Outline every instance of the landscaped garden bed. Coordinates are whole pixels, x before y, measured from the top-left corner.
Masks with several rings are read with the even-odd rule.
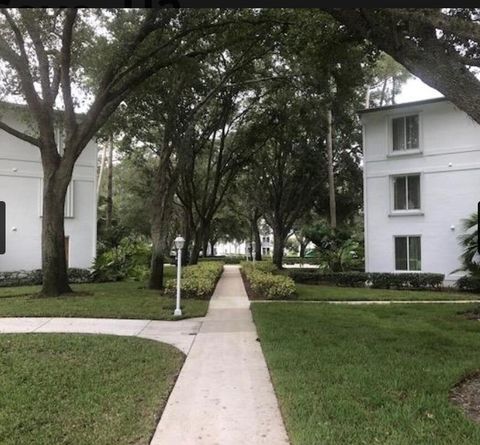
[[[54,444],[99,445],[125,444],[148,445],[154,432],[162,411],[184,360],[184,355],[171,346],[148,340],[122,337],[62,334],[5,334],[0,337],[1,358],[0,363],[0,442],[4,445],[50,445]]]
[[[480,427],[465,416],[462,410],[449,400],[449,393],[464,376],[480,369],[480,324],[475,320],[468,320],[459,313],[468,309],[463,305],[431,305],[365,306],[309,305],[293,303],[253,304],[253,315],[291,441],[292,445],[331,444],[377,444],[387,445],[410,444],[469,444],[480,443]]]

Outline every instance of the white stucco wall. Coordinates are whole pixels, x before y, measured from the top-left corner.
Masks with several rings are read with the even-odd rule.
[[[41,268],[41,194],[42,170],[40,160],[39,149],[0,130],[0,200],[6,202],[7,210],[7,232],[6,237],[7,249],[5,255],[0,255],[0,271],[30,270]],[[97,145],[91,141],[78,160],[73,175],[74,199],[74,218],[65,218],[65,235],[70,238],[69,267],[90,268],[96,251],[96,173]],[[12,111],[2,115],[2,119],[14,128],[21,129],[25,126]]]
[[[462,233],[461,220],[476,211],[477,203],[480,199],[480,126],[448,101],[443,101],[367,113],[362,115],[364,134],[364,169],[366,270],[373,272],[394,272],[394,235],[421,235],[422,271],[444,273],[447,283],[451,283],[462,274],[452,272],[460,267],[459,257],[462,251],[457,238]],[[391,196],[392,192],[391,175],[421,173],[421,215],[394,215],[391,210]],[[389,122],[392,116],[420,113],[420,153],[391,156],[391,138]]]

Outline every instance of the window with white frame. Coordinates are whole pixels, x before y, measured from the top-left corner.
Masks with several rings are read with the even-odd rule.
[[[395,270],[400,271],[421,271],[421,236],[397,236],[394,241],[395,245]]]
[[[420,210],[421,206],[421,197],[420,176],[418,173],[413,175],[394,176],[392,179],[393,187],[393,211],[412,210]]]
[[[399,152],[407,150],[417,150],[420,148],[419,137],[419,115],[409,115],[392,119],[392,150],[395,152]]]

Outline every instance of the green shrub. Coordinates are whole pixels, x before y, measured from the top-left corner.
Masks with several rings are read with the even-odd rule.
[[[433,289],[437,289],[441,287],[444,279],[444,274],[428,273],[369,273],[368,276],[372,288],[391,289],[391,288],[398,289],[425,289],[429,288]]]
[[[247,287],[250,292],[250,297],[255,298],[268,299],[270,300],[277,299],[281,300],[294,298],[296,295],[295,283],[290,277],[282,275],[276,275],[272,274],[277,270],[273,263],[265,261],[266,262],[256,262],[255,264],[251,262],[242,262],[242,271],[247,282]]]
[[[353,287],[361,287],[369,284],[372,288],[387,289],[437,289],[441,287],[444,279],[444,274],[424,273],[377,273],[355,272],[344,272],[328,273],[322,272],[317,269],[291,269],[286,273],[297,283],[309,284],[330,283],[340,286]]]
[[[458,279],[456,283],[456,287],[460,290],[465,291],[476,292],[480,292],[480,276],[473,275],[475,276],[464,276]]]
[[[107,250],[102,253],[95,259],[93,267],[93,276],[96,281],[102,282],[119,281],[127,279],[138,281],[143,281],[147,279],[149,272],[151,253],[151,245],[142,237],[128,237],[121,240],[120,244],[115,248]]]
[[[239,264],[243,261],[245,260],[245,256],[239,255],[231,255],[229,256],[225,256],[205,257],[201,258],[197,261],[202,262],[211,262],[215,261],[222,262],[225,264]]]
[[[218,280],[222,274],[223,268],[223,263],[215,261],[208,262],[207,261],[196,264],[198,265],[187,266],[182,269],[181,290],[182,298],[187,298],[206,299],[210,298],[214,291]],[[176,293],[176,279],[171,279],[166,282],[165,289],[165,294],[169,296],[174,296]]]
[[[42,269],[35,269],[37,270],[26,271],[0,272],[0,287],[13,287],[17,286],[42,285]],[[68,271],[69,283],[84,283],[93,281],[92,273],[89,269],[70,268]]]

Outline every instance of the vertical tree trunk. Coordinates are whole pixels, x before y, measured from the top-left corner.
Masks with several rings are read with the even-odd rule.
[[[306,249],[307,245],[308,244],[304,242],[300,242],[300,250],[299,254],[300,258],[305,258]]]
[[[107,195],[107,199],[106,220],[106,227],[109,228],[111,227],[113,214],[113,137],[111,136],[109,140],[109,145],[108,168],[108,172]]]
[[[283,268],[283,261],[284,249],[285,239],[283,235],[283,231],[279,228],[273,227],[274,242],[273,251],[273,263],[277,266],[278,270]]]
[[[57,166],[46,166],[44,161],[43,202],[42,231],[42,266],[43,282],[40,296],[53,297],[58,296],[65,293],[72,292],[68,282],[67,263],[66,258],[64,224],[64,213],[65,197],[69,182],[69,178],[65,175],[61,176],[61,173],[55,171]]]
[[[97,187],[97,204],[100,196],[101,184],[103,176],[104,168],[105,168],[106,156],[106,152],[107,148],[106,144],[103,144],[102,155],[101,159],[100,168],[98,176]]]
[[[333,151],[332,142],[332,135],[333,131],[332,120],[332,114],[331,110],[327,110],[327,144],[328,172],[329,192],[330,220],[331,226],[334,230],[337,226],[336,215],[336,203],[334,175]]]
[[[213,258],[215,255],[215,246],[217,241],[213,239],[211,239],[210,242],[210,254]]]
[[[168,161],[168,157],[164,157],[160,162],[155,173],[155,180],[152,198],[151,226],[152,252],[149,285],[150,289],[163,289],[164,265],[165,255],[169,254],[169,227],[173,210],[173,200],[177,177],[176,175],[171,176],[166,174],[166,170],[165,165]]]
[[[255,243],[255,260],[257,261],[261,261],[262,259],[262,246],[260,234],[258,226],[258,218],[254,217],[251,221],[252,231]]]

